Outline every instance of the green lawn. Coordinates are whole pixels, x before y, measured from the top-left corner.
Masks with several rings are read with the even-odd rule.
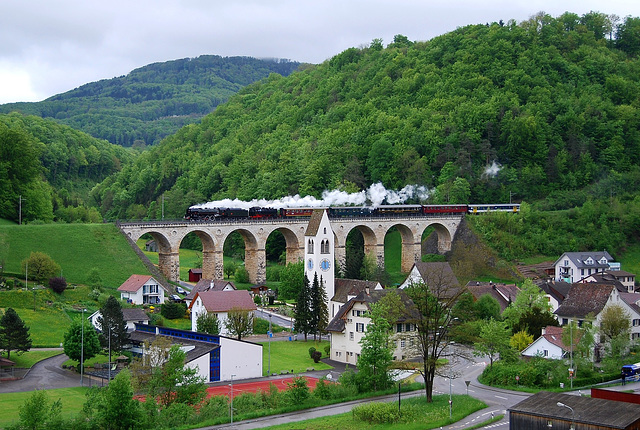
[[[468,396],[455,395],[453,399],[454,406],[452,419],[449,418],[449,395],[439,395],[433,397],[433,403],[427,403],[424,396],[406,399],[401,402],[401,410],[405,415],[411,415],[412,419],[407,423],[400,422],[391,424],[380,424],[372,425],[354,418],[352,413],[347,413],[269,427],[266,429],[279,430],[291,429],[324,430],[332,429],[351,430],[372,429],[379,430],[419,430],[439,428],[462,419],[470,414],[486,407],[485,404]]]
[[[63,352],[60,350],[44,350],[32,349],[28,351],[21,354],[17,354],[14,350],[11,355],[11,361],[16,362],[16,367],[21,368],[30,368],[36,363],[42,360],[61,354]],[[7,356],[6,352],[2,352],[1,356],[6,358]]]
[[[39,251],[47,254],[61,266],[62,272],[68,283],[83,284],[87,282],[90,270],[95,267],[99,272],[105,287],[116,289],[132,274],[148,274],[147,270],[118,229],[114,224],[55,224],[33,225],[4,225],[0,226],[0,238],[9,251],[5,253],[5,275],[14,275],[24,279],[24,272],[20,263],[29,256],[31,252]]]
[[[75,387],[73,388],[66,388],[49,390],[45,390],[48,396],[50,402],[60,399],[62,406],[62,416],[68,418],[77,415],[82,409],[82,407],[86,400],[85,393],[90,388],[84,387]],[[18,419],[19,409],[29,397],[32,392],[20,392],[18,393],[6,393],[0,394],[0,403],[2,406],[0,409],[0,428],[4,428],[13,423]]]
[[[311,339],[306,342],[304,340],[292,341],[275,341],[271,342],[271,373],[280,373],[284,371],[296,373],[304,372],[309,368],[313,368],[316,370],[330,370],[332,367],[322,362],[316,363],[310,357],[309,352],[309,348],[314,347],[322,353],[325,358],[324,346],[329,345],[329,341],[315,342]],[[263,375],[266,376],[268,372],[269,354],[269,342],[260,342],[263,346]]]

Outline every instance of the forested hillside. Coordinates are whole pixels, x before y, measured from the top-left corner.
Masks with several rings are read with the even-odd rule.
[[[412,42],[400,35],[385,47],[379,39],[364,48],[350,48],[318,66],[311,66],[285,77],[275,75],[245,88],[201,122],[181,129],[95,188],[92,194],[107,218],[158,217],[160,195],[165,194],[165,215],[180,217],[188,205],[218,198],[275,198],[298,193],[318,196],[325,189],[359,190],[378,181],[395,190],[407,184],[421,184],[433,189],[432,202],[474,202],[543,201],[547,208],[563,208],[581,204],[593,195],[634,195],[639,185],[635,178],[640,160],[640,64],[637,57],[640,37],[640,19],[628,17],[615,25],[606,15],[593,12],[582,17],[568,13],[556,18],[540,13],[526,22],[468,26],[425,42]]]
[[[129,150],[52,121],[33,116],[26,116],[16,113],[6,115],[0,114],[0,218],[18,221],[20,203],[22,199],[22,219],[28,222],[36,220],[47,221],[57,220],[71,222],[76,221],[99,222],[103,219],[97,209],[88,200],[91,189],[98,183],[121,169],[122,165],[132,160],[133,156]]]
[[[226,100],[244,86],[275,73],[286,76],[298,67],[299,63],[286,60],[263,60],[247,57],[224,57],[208,55],[198,57],[151,64],[132,71],[128,75],[86,84],[73,90],[36,103],[15,103],[0,105],[0,113],[18,112],[50,118],[99,138],[124,146],[155,144],[164,137],[175,132],[184,125],[196,122]]]

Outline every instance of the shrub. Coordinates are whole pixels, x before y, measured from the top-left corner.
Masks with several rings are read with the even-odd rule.
[[[326,345],[324,348],[325,353],[327,357],[330,357],[330,345]]]
[[[288,397],[289,401],[295,404],[301,404],[305,402],[310,396],[310,392],[307,379],[303,377],[292,378],[294,379],[291,383],[287,383],[288,388],[286,392],[286,396]]]
[[[280,280],[280,275],[282,268],[282,266],[271,266],[266,268],[266,280],[272,282],[279,282]]]
[[[261,396],[257,393],[241,393],[241,394],[234,396],[233,403],[234,411],[234,415],[236,414],[240,415],[260,410],[262,407],[262,401]]]
[[[311,357],[314,361],[314,363],[318,363],[322,357],[322,353],[321,352],[316,350],[311,355]]]
[[[314,347],[310,347],[308,351],[309,353],[310,358],[314,358],[313,357],[314,352],[316,352],[316,348]]]
[[[200,409],[199,414],[201,420],[211,420],[215,419],[229,416],[229,396],[212,396],[207,402],[202,405]]]
[[[59,294],[61,294],[67,287],[67,283],[65,278],[63,277],[55,277],[49,279],[49,287],[55,292]]]
[[[352,410],[352,414],[355,419],[366,422],[370,424],[391,424],[396,422],[400,419],[400,414],[396,405],[392,403],[385,403],[373,402],[355,406]]]
[[[235,273],[235,281],[238,283],[249,283],[249,274],[246,268],[242,266],[238,267]]]

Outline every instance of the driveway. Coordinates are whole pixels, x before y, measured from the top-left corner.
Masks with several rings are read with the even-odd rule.
[[[12,381],[0,382],[0,393],[19,392],[32,391],[38,389],[44,389],[63,388],[80,386],[80,375],[72,371],[61,368],[62,364],[69,358],[63,353],[61,354],[41,361],[35,364],[23,379]],[[86,378],[85,385],[89,384],[88,378]]]

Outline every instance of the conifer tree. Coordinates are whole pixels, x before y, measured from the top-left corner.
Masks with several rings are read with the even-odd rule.
[[[26,352],[31,348],[32,342],[29,333],[29,329],[24,323],[14,309],[8,308],[0,320],[0,349],[8,352],[6,357],[10,359],[10,353],[12,350]]]
[[[307,341],[307,337],[309,332],[313,331],[314,328],[312,324],[313,323],[312,304],[312,296],[311,289],[308,278],[304,275],[304,283],[298,295],[296,304],[294,329],[299,333],[304,333],[305,341]]]
[[[324,288],[322,277],[319,280],[316,272],[311,289],[311,296],[312,304],[311,302],[312,314],[312,326],[314,334],[314,339],[316,338],[316,334],[324,332],[328,324],[328,308],[327,301],[328,303],[326,292]]]
[[[111,351],[121,351],[128,342],[129,337],[120,302],[113,296],[109,296],[100,311],[101,316],[96,319],[102,333],[99,337],[101,346],[106,349],[110,347]],[[108,360],[111,362],[111,355]]]

